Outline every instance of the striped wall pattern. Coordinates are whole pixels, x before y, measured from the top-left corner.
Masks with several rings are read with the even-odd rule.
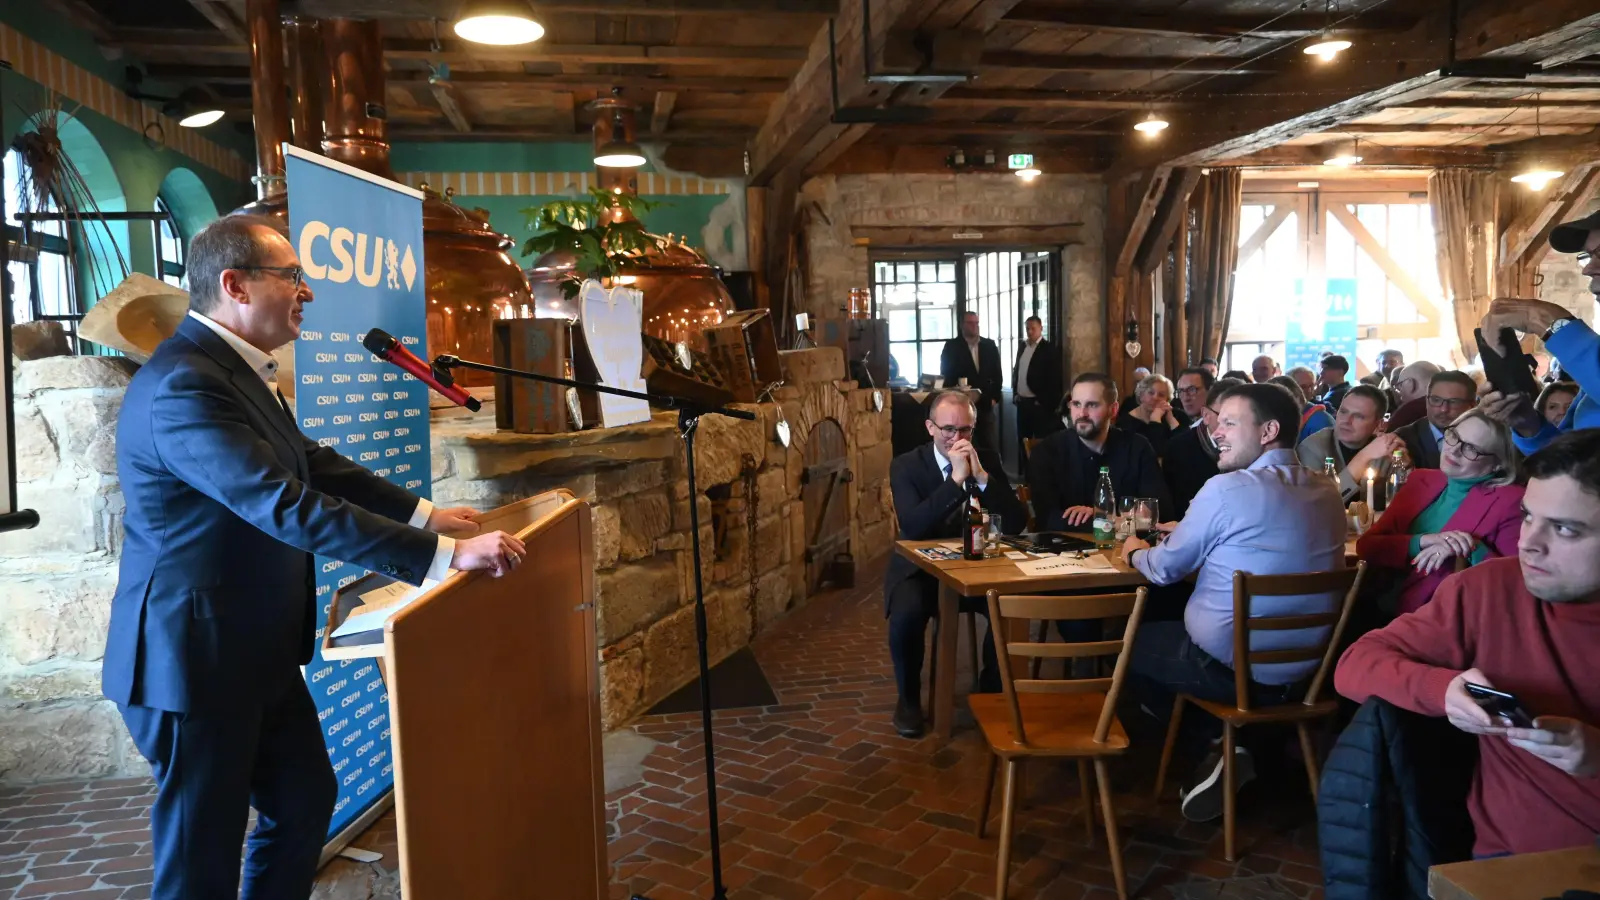
[[[0,22],[0,58],[11,62],[16,73],[43,86],[140,134],[152,117],[161,124],[168,147],[234,179],[245,180],[250,176],[253,165],[237,152],[209,141],[194,130],[179,126],[176,120],[161,114],[156,107],[128,98],[121,88],[77,65],[5,24]]]
[[[452,188],[456,194],[471,196],[518,196],[559,195],[571,192],[585,192],[596,185],[595,172],[409,172],[397,173],[396,179],[418,189],[424,183],[437,192]],[[733,192],[733,182],[725,179],[706,179],[698,176],[648,172],[638,174],[640,194],[646,196],[673,195],[727,195]]]

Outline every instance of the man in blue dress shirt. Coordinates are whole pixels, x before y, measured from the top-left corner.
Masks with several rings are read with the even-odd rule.
[[[1129,665],[1140,693],[1147,696],[1186,694],[1213,701],[1231,702],[1236,698],[1233,664],[1233,577],[1236,570],[1265,575],[1324,571],[1344,567],[1346,529],[1344,505],[1336,486],[1322,474],[1300,465],[1294,449],[1300,415],[1291,394],[1276,384],[1244,384],[1221,397],[1213,438],[1219,449],[1219,475],[1205,482],[1180,523],[1164,527],[1169,536],[1155,548],[1134,537],[1124,544],[1125,559],[1155,585],[1168,585],[1196,574],[1195,585],[1182,622],[1153,622],[1140,626]],[[1263,705],[1288,701],[1300,694],[1317,665],[1313,662],[1252,665],[1250,675],[1255,700]],[[1196,785],[1183,793],[1183,813],[1199,822],[1221,815],[1221,755],[1202,768]],[[1261,598],[1252,606],[1255,614],[1273,616],[1328,613],[1339,604],[1337,594]],[[1321,639],[1320,629],[1253,633],[1251,650],[1298,648]],[[1253,778],[1253,765],[1243,748],[1237,748],[1236,785]]]

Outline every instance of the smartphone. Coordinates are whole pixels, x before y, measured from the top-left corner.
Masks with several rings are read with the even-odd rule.
[[[1519,728],[1534,728],[1533,719],[1515,695],[1471,682],[1464,682],[1464,687],[1469,696],[1494,719],[1500,723]]]

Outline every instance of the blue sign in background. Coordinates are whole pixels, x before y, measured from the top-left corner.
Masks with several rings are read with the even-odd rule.
[[[1308,294],[1303,280],[1296,280],[1296,306],[1287,323],[1285,357],[1285,369],[1303,365],[1317,372],[1323,352],[1344,355],[1354,366],[1358,336],[1356,302],[1357,282],[1352,278],[1330,278],[1325,281],[1325,289],[1321,295]]]
[[[304,308],[304,321],[295,352],[296,410],[301,430],[311,439],[340,453],[419,496],[430,496],[430,449],[427,387],[366,351],[361,342],[368,328],[383,328],[420,356],[425,353],[425,291],[421,194],[411,189],[286,146],[290,232],[315,300]],[[340,789],[328,837],[340,833],[392,789],[394,765],[386,688],[374,660],[323,661],[320,645],[333,592],[364,575],[366,570],[318,555],[317,596],[319,609],[318,650],[305,672]]]

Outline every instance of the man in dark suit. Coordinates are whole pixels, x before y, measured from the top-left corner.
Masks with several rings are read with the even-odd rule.
[[[979,315],[969,310],[961,315],[961,336],[946,341],[941,354],[941,373],[946,390],[959,387],[961,379],[966,379],[967,387],[981,391],[981,398],[977,405],[978,417],[973,442],[987,449],[999,450],[998,410],[1003,388],[1003,370],[998,346],[991,340],[980,336]]]
[[[1404,442],[1413,467],[1437,470],[1440,465],[1440,451],[1444,430],[1476,404],[1476,386],[1471,377],[1461,371],[1443,371],[1431,377],[1425,399],[1427,415],[1394,431]]]
[[[273,220],[239,215],[218,220],[195,234],[188,256],[192,311],[133,378],[121,409],[117,437],[118,469],[126,500],[125,541],[103,664],[103,691],[119,708],[135,744],[151,764],[159,792],[151,810],[154,899],[159,900],[233,900],[239,896],[241,835],[251,806],[259,812],[244,864],[243,899],[263,900],[309,896],[337,789],[315,708],[299,667],[311,659],[317,625],[313,553],[329,555],[416,585],[456,568],[507,572],[525,553],[521,541],[499,532],[458,541],[441,535],[475,530],[470,508],[439,509],[301,435],[283,399],[266,385],[277,369],[269,352],[298,336],[304,304],[313,300],[294,251]]]
[[[1002,516],[1002,528],[1007,534],[1023,531],[1028,513],[1009,483],[996,452],[975,448],[970,440],[977,417],[969,399],[960,391],[945,391],[930,400],[926,427],[933,441],[892,460],[890,473],[891,487],[901,540],[927,540],[960,536],[969,495],[975,490],[985,511]],[[899,696],[892,722],[900,735],[915,738],[922,734],[921,681],[926,625],[937,613],[939,583],[900,555],[891,553],[884,584],[885,614],[889,621],[889,642]],[[999,676],[992,639],[985,638],[982,683],[987,690],[999,690]],[[962,598],[961,609],[987,615],[983,597]]]
[[[1101,373],[1086,373],[1075,378],[1062,417],[1070,421],[1071,429],[1058,432],[1037,445],[1029,466],[1029,483],[1037,526],[1041,531],[1083,530],[1093,518],[1099,468],[1108,467],[1115,496],[1157,499],[1161,517],[1166,520],[1172,503],[1153,448],[1145,438],[1113,427],[1118,396],[1117,383]]]
[[[1025,323],[1027,342],[1020,348],[1013,369],[1013,401],[1017,408],[1018,446],[1026,465],[1025,448],[1027,439],[1042,437],[1059,429],[1058,411],[1062,390],[1062,375],[1059,353],[1053,344],[1042,337],[1042,320],[1037,316],[1030,316]]]

